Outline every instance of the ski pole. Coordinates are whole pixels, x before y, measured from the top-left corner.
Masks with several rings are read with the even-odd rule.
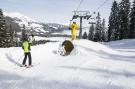
[[[17,63],[21,60],[24,55],[24,53],[17,61]]]

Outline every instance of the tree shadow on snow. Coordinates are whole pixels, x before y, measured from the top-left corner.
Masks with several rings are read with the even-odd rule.
[[[135,73],[132,73],[128,71],[121,71],[123,72],[117,71],[112,71],[107,69],[95,68],[84,68],[80,66],[81,67],[77,66],[59,66],[60,68],[71,69],[75,71],[81,71],[92,72],[96,72],[103,76],[103,77],[108,76],[112,77],[111,76],[112,74],[115,78],[115,76],[120,76],[131,77],[135,77]]]
[[[112,48],[117,49],[135,49],[135,44],[134,46],[135,40],[135,39],[133,40],[134,39],[130,40],[126,40],[124,41],[122,40],[118,42],[117,41],[113,43],[109,42],[111,43],[109,43],[104,44]]]
[[[47,80],[43,78],[35,77],[21,77],[20,75],[14,74],[4,71],[0,70],[0,89],[125,89],[119,86],[111,85],[107,85],[97,84],[97,86],[92,86],[92,85],[88,83],[89,84],[84,83],[86,84],[80,82],[76,82],[72,81],[73,82],[68,82],[53,80]]]
[[[53,50],[53,54],[58,54],[57,51],[58,50]]]
[[[117,54],[113,54],[105,52],[101,50],[99,53],[101,55],[98,55],[102,58],[111,60],[110,59],[112,60],[121,61],[131,62],[131,63],[135,62],[135,56],[126,56]]]
[[[12,55],[6,54],[6,56],[9,61],[10,62],[16,65],[20,66],[21,64],[19,62],[21,58],[16,61],[16,60],[12,58]]]
[[[124,52],[128,52],[135,53],[135,51],[131,50],[123,50],[119,49],[116,51],[118,51],[122,52],[120,51]]]
[[[97,57],[98,56],[105,59],[107,59],[111,60],[109,59],[113,60],[124,61],[131,62],[135,62],[135,56],[128,56],[124,55],[126,56],[118,54],[113,54],[112,52],[112,54],[104,51],[104,49],[102,50],[98,50],[98,51],[91,48],[89,48],[82,46],[78,46],[88,51],[92,52],[97,53]]]

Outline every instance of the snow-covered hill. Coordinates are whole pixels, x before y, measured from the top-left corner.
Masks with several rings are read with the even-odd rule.
[[[30,22],[36,22],[38,21],[34,20],[31,18],[21,14],[21,13],[16,12],[10,13],[4,12],[4,15],[7,16],[11,17],[12,18],[16,19],[17,20],[15,21],[20,20],[23,22],[27,22],[25,23]]]
[[[36,31],[37,32],[41,32],[45,33],[47,31],[44,30],[42,25],[38,24],[38,22],[26,16],[19,13],[8,13],[4,12],[4,15],[7,17],[11,17],[14,21],[15,23],[20,24],[18,25],[22,28],[24,24],[25,26],[27,31],[28,30],[32,30],[32,29]]]
[[[134,43],[135,45],[135,40],[125,40],[107,43],[102,44],[100,43],[93,42],[86,40],[77,40],[73,42],[75,46],[75,48],[71,54],[72,55],[66,56],[61,56],[57,54],[57,50],[59,46],[59,44],[65,39],[61,38],[54,38],[52,39],[59,40],[61,41],[59,42],[53,43],[49,43],[42,45],[36,46],[32,46],[31,50],[33,62],[34,67],[29,69],[25,68],[21,68],[16,65],[22,63],[23,57],[23,53],[22,48],[18,47],[8,48],[2,49],[4,48],[0,48],[0,89],[135,89],[135,48]]]
[[[4,14],[6,18],[7,19],[12,19],[12,23],[13,22],[19,25],[21,30],[24,25],[25,25],[26,30],[27,30],[33,33],[39,34],[40,33],[41,34],[58,32],[59,30],[59,32],[67,29],[67,26],[62,25],[58,24],[52,24],[54,23],[50,24],[52,23],[48,24],[42,23],[32,19],[31,18],[21,14],[21,13],[16,12],[14,13],[8,13],[4,12]],[[7,23],[8,23],[9,20],[7,20]],[[11,21],[10,22],[11,24]]]
[[[58,30],[68,29],[68,26],[55,23],[47,23],[47,25],[54,28]]]

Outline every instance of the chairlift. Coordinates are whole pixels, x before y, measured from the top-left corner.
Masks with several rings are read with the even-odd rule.
[[[89,24],[96,24],[96,22],[89,22]]]
[[[78,15],[73,15],[72,21],[74,19],[76,19],[80,16]]]

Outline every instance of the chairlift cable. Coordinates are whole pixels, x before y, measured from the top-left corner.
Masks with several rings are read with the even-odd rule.
[[[76,10],[77,12],[83,2],[85,0],[81,0],[78,6],[77,6]]]
[[[93,14],[105,5],[109,0],[106,0],[96,9],[95,10],[93,13]]]
[[[78,11],[80,7],[84,0],[80,0],[80,2],[76,9],[74,10],[77,11]],[[70,24],[71,22],[73,20],[70,20]]]

